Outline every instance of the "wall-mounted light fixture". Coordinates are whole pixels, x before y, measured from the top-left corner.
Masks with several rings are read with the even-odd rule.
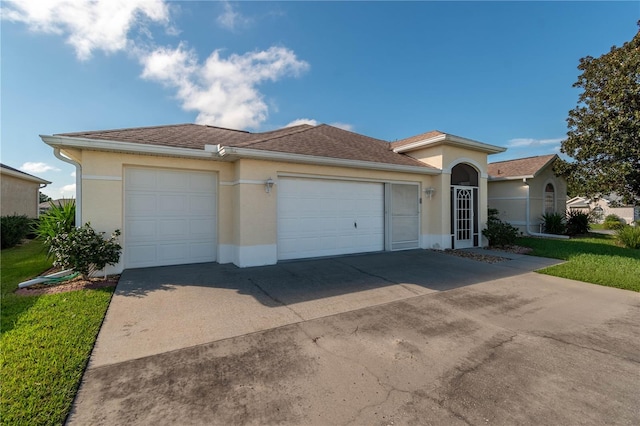
[[[271,189],[272,188],[274,184],[274,180],[272,178],[268,178],[265,182],[265,191],[266,193],[270,193]]]
[[[434,187],[429,187],[424,189],[425,195],[430,199],[432,199],[432,196],[435,194],[436,190]]]

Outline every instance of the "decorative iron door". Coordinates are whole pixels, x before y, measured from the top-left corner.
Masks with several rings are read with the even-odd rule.
[[[453,205],[454,209],[453,216],[453,220],[454,248],[466,248],[475,246],[474,236],[475,232],[474,226],[475,220],[474,216],[475,204],[474,196],[477,188],[464,186],[453,186]]]

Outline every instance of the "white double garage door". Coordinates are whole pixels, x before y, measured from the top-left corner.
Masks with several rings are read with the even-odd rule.
[[[419,247],[419,186],[415,184],[404,184],[290,177],[279,177],[277,185],[277,255],[280,260],[413,248]],[[126,168],[125,173],[125,251],[125,268],[131,268],[217,261],[217,182],[215,173],[147,168]]]

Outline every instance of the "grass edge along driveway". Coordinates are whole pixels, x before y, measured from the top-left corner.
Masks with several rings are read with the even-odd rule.
[[[43,272],[51,266],[41,242],[33,240],[22,246],[1,250],[1,278],[2,294],[0,318],[1,331],[0,344],[0,363],[2,370],[2,385],[0,391],[0,423],[4,425],[58,425],[63,424],[71,406],[113,292],[112,287],[93,290],[85,290],[42,296],[18,296],[13,293],[19,283]]]
[[[566,260],[566,263],[550,267],[537,271],[544,274],[633,291],[640,292],[640,250],[627,249],[616,245],[615,240],[613,236],[590,233],[588,237],[574,238],[567,240],[526,237],[518,238],[517,245],[533,248],[532,255]]]

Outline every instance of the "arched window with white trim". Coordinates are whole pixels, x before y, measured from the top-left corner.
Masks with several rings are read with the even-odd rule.
[[[555,189],[553,183],[547,183],[545,187],[544,194],[544,214],[551,213],[555,213],[556,209],[555,194]]]

